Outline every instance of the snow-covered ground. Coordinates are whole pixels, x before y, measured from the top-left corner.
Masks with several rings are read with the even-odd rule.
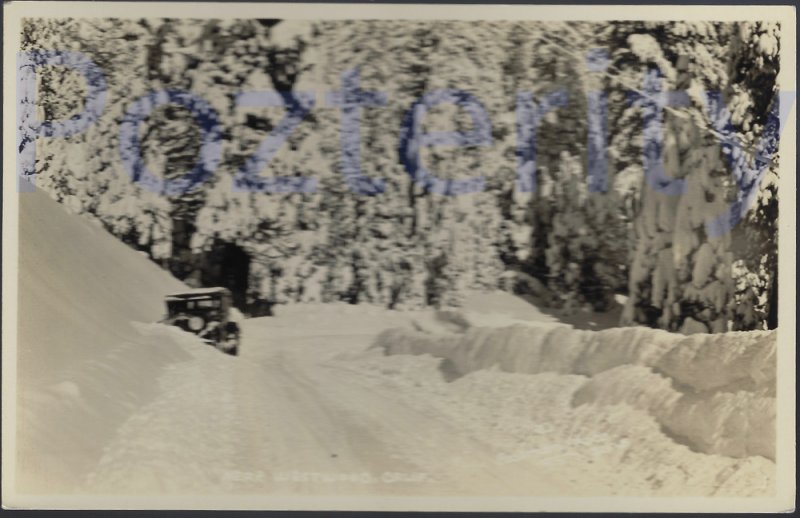
[[[275,317],[247,320],[240,357],[225,356],[181,331],[158,324],[164,294],[182,285],[99,229],[37,193],[21,196],[19,391],[17,482],[20,493],[354,495],[541,495],[731,496],[768,495],[774,491],[775,336],[768,333],[687,337],[646,329],[577,330],[508,293],[476,294],[458,311],[393,312],[377,307],[340,304],[280,306]]]

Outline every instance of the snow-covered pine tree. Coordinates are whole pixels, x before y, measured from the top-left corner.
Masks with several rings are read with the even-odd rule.
[[[688,105],[668,108],[660,125],[655,110],[648,115],[652,131],[663,133],[663,145],[650,149],[659,150],[666,176],[659,181],[643,183],[637,218],[637,245],[629,279],[629,297],[622,324],[639,323],[686,332],[718,332],[730,329],[743,307],[737,299],[733,266],[741,239],[725,231],[709,234],[709,223],[723,217],[730,203],[760,189],[754,174],[747,174],[750,154],[720,144],[728,136],[737,140],[742,149],[752,149],[764,126],[753,124],[753,119],[766,119],[767,103],[753,103],[752,90],[758,90],[763,96],[765,84],[774,85],[776,67],[765,66],[764,56],[750,55],[744,68],[756,77],[730,75],[732,61],[741,64],[743,49],[734,45],[731,49],[724,43],[744,34],[750,51],[756,48],[766,55],[777,55],[777,39],[762,46],[758,29],[741,24],[699,23],[635,24],[620,29],[616,36],[625,35],[628,52],[622,51],[618,66],[630,67],[646,74],[653,83],[660,80],[659,91],[680,90],[688,92]],[[747,245],[769,255],[770,238]],[[733,116],[728,120],[717,108],[725,104]],[[778,34],[769,29],[765,32],[769,41]]]

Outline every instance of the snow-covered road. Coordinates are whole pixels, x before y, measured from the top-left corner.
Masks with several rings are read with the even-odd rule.
[[[134,492],[267,492],[271,494],[475,494],[523,494],[563,492],[571,484],[541,471],[500,463],[491,443],[467,435],[457,422],[447,419],[427,397],[399,397],[396,385],[385,383],[341,359],[367,349],[375,331],[353,327],[350,334],[304,334],[296,318],[279,322],[271,318],[247,320],[241,358],[230,358],[210,349],[195,350],[196,360],[170,366],[161,381],[161,396],[126,423],[87,482],[95,490]]]
[[[589,380],[586,376],[545,373],[533,375],[484,370],[448,382],[440,371],[440,360],[427,355],[386,356],[371,345],[380,330],[395,326],[410,328],[421,316],[364,306],[287,306],[278,317],[247,320],[240,357],[233,358],[188,340],[183,346],[194,359],[169,365],[159,381],[158,398],[142,408],[122,426],[87,481],[87,490],[113,493],[321,495],[511,495],[522,496],[694,494],[759,494],[770,489],[774,463],[759,456],[740,459],[697,453],[665,436],[653,417],[627,405],[598,406],[584,405],[574,408],[572,397]]]

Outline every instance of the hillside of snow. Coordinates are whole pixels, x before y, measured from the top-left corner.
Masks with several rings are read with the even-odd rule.
[[[163,318],[163,295],[186,287],[151,262],[81,216],[67,214],[64,208],[40,191],[19,195],[19,319],[17,347],[18,403],[18,483],[21,490],[58,491],[80,484],[80,477],[98,460],[102,446],[137,407],[155,396],[157,388],[155,381],[164,365],[187,358],[186,352],[175,346],[176,336],[173,330],[151,323]]]

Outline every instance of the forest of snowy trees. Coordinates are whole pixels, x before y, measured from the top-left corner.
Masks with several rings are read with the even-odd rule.
[[[67,138],[40,138],[36,144],[36,184],[74,212],[99,221],[107,230],[190,284],[229,286],[240,308],[253,315],[268,313],[275,304],[312,301],[370,302],[396,309],[456,305],[468,290],[502,289],[539,294],[548,305],[568,311],[578,308],[609,309],[616,293],[628,296],[621,323],[689,332],[759,329],[777,326],[777,153],[768,153],[776,134],[780,26],[774,23],[547,22],[194,20],[180,19],[27,19],[23,26],[22,49],[80,52],[101,68],[107,87],[103,114],[84,131]],[[66,66],[38,67],[36,101],[39,120],[62,120],[81,111],[88,87],[80,73]],[[173,93],[152,106],[136,127],[142,161],[158,187],[144,181],[141,167],[130,167],[128,140],[120,137],[133,109],[159,90]],[[214,170],[190,189],[170,189],[196,167],[202,150],[218,149]],[[419,136],[460,131],[462,145],[436,145]],[[276,91],[269,106],[241,102],[242,93]],[[295,123],[284,142],[268,140],[287,121]],[[356,91],[360,106],[347,105],[347,92]],[[264,146],[273,146],[260,162],[251,159]],[[219,120],[209,130],[210,112]]]

